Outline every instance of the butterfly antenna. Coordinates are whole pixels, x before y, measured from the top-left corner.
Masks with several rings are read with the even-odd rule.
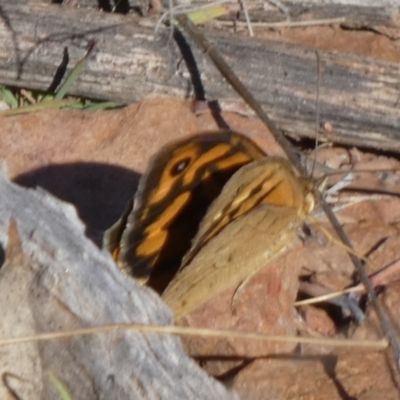
[[[319,100],[321,81],[322,72],[320,55],[318,50],[315,51],[316,56],[317,66],[317,78],[316,97],[315,102],[316,116],[315,125],[316,123],[315,130],[315,149],[312,166],[311,172],[310,176],[312,177],[314,173],[316,163],[316,159],[317,151],[319,143],[319,133],[320,119],[319,104]]]

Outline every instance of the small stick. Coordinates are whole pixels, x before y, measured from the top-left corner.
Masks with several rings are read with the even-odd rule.
[[[252,26],[255,27],[274,28],[278,28],[283,27],[283,28],[311,26],[328,25],[344,23],[346,19],[343,17],[340,18],[334,18],[313,20],[301,21],[293,21],[271,22],[252,22]],[[228,21],[217,21],[219,25],[224,25],[228,26],[232,25],[232,22]],[[236,21],[237,26],[246,27],[248,22]]]
[[[204,50],[209,56],[225,78],[245,101],[256,113],[269,129],[283,149],[292,163],[301,174],[305,176],[306,172],[300,162],[300,160],[290,143],[279,129],[273,123],[260,105],[245,86],[234,73],[228,65],[211,44],[191,22],[186,15],[179,15],[176,18],[181,26],[187,30],[187,31]]]
[[[191,22],[185,14],[177,17],[179,23],[205,51],[222,74],[237,92],[245,101],[257,114],[274,136],[285,152],[290,160],[302,176],[306,176],[306,171],[296,153],[290,143],[282,133],[271,120],[260,105],[253,96],[211,44]],[[370,300],[378,315],[383,331],[388,338],[395,358],[398,370],[400,371],[400,347],[397,341],[394,331],[386,314],[378,302],[376,293],[369,280],[361,261],[354,254],[349,255],[370,297]],[[316,201],[320,203],[322,208],[340,239],[347,247],[352,248],[351,242],[347,235],[342,228],[335,215],[319,191],[314,191]]]
[[[254,37],[254,33],[248,12],[247,6],[246,4],[246,0],[239,0],[240,3],[243,10],[250,37]]]
[[[271,342],[286,342],[316,344],[320,344],[328,346],[337,347],[372,348],[378,350],[384,350],[388,345],[387,339],[375,340],[321,339],[319,338],[291,336],[275,336],[249,332],[240,332],[232,330],[183,327],[172,325],[153,325],[131,324],[111,324],[101,326],[76,329],[72,330],[48,332],[26,336],[7,338],[0,339],[0,347],[25,343],[30,343],[61,339],[90,335],[101,333],[123,331],[132,331],[144,333],[147,332],[165,334],[175,334],[183,336],[196,336],[221,338],[226,339],[227,337],[231,338]]]

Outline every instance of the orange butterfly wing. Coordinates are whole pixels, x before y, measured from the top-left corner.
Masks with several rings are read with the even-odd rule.
[[[244,165],[265,156],[262,150],[246,137],[234,132],[215,132],[192,136],[165,146],[152,159],[148,169],[141,179],[135,196],[133,209],[127,209],[122,219],[127,225],[123,231],[119,225],[112,228],[112,244],[111,248],[121,268],[161,293],[180,267],[183,256],[189,249],[203,217],[211,203],[219,194],[231,176]],[[115,243],[120,236],[120,247]]]

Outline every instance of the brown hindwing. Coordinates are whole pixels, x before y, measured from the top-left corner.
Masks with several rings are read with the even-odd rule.
[[[297,236],[299,228],[314,205],[313,196],[306,183],[296,176],[289,162],[281,158],[270,157],[255,161],[245,166],[228,181],[220,195],[210,207],[200,226],[199,231],[194,240],[192,248],[183,261],[182,267],[161,296],[174,312],[176,319],[183,317],[223,290],[240,283],[264,267],[286,247]]]

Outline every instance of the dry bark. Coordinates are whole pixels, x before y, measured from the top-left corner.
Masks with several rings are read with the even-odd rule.
[[[84,234],[84,226],[78,219],[74,208],[41,190],[24,189],[10,182],[2,175],[0,179],[0,239],[3,244],[8,240],[5,263],[0,271],[0,305],[2,312],[0,335],[2,339],[58,330],[65,330],[116,323],[169,324],[173,322],[171,313],[155,293],[138,285],[119,271],[108,254],[100,251]],[[37,399],[59,398],[58,394],[48,375],[49,369],[62,382],[74,399],[166,399],[190,398],[219,399],[237,398],[235,394],[227,392],[223,386],[208,376],[186,355],[178,338],[170,335],[142,334],[131,332],[113,332],[86,336],[79,336],[39,343],[35,342],[0,347],[0,372],[2,379],[0,386],[0,399],[22,398]],[[16,221],[17,228],[11,227],[7,236],[10,218]]]
[[[193,76],[197,76],[196,97],[220,100],[237,97],[205,55],[190,39],[176,35],[180,44],[180,50],[174,41],[168,41],[170,31],[164,27],[154,36],[155,18],[139,19],[132,15],[117,15],[102,13],[94,10],[24,2],[12,3],[0,0],[1,21],[0,34],[3,39],[0,44],[0,82],[4,84],[46,90],[54,87],[57,69],[63,65],[67,69],[83,57],[89,43],[94,40],[98,42],[97,51],[85,71],[72,89],[70,93],[91,98],[121,100],[126,102],[137,101],[145,97],[166,95],[182,97],[192,96]],[[320,51],[323,67],[319,109],[321,123],[331,128],[325,132],[325,139],[346,144],[400,152],[398,105],[398,85],[400,73],[397,63],[330,51]],[[234,70],[263,105],[275,123],[294,137],[314,137],[316,115],[315,98],[318,72],[314,49],[302,46],[248,38],[207,31],[207,37],[212,41]],[[362,10],[368,10],[369,20],[376,18],[375,24],[396,25],[398,13],[389,8],[379,7],[369,9],[360,6],[357,10],[361,27],[363,17]],[[349,16],[348,24],[354,24],[354,10]],[[190,49],[193,53],[196,64],[190,63]],[[181,49],[185,52],[186,59],[183,63]],[[190,65],[190,74],[184,62]]]
[[[280,22],[285,21],[288,16],[292,22],[299,21],[309,21],[323,19],[327,19],[344,17],[346,20],[346,26],[356,28],[372,28],[378,26],[382,26],[399,27],[399,11],[394,0],[390,4],[377,0],[371,0],[367,1],[359,0],[332,0],[324,1],[318,0],[296,1],[281,0],[278,2],[254,0],[247,0],[246,3],[248,8],[251,21],[256,22],[262,21],[267,22]],[[89,0],[59,0],[65,5],[74,7],[98,9],[122,13],[126,13],[130,10],[140,10],[144,15],[146,12],[145,3],[149,6],[151,2],[150,0],[140,2],[139,0],[122,0],[118,1],[114,0],[105,1]],[[204,0],[192,0],[189,4],[199,6],[211,3]],[[244,20],[244,16],[238,3],[237,7],[239,19]],[[184,2],[175,0],[176,5]],[[164,1],[165,6],[168,7],[168,2]],[[51,2],[48,0],[42,0],[42,2]],[[227,19],[232,19],[232,16],[228,16]]]

